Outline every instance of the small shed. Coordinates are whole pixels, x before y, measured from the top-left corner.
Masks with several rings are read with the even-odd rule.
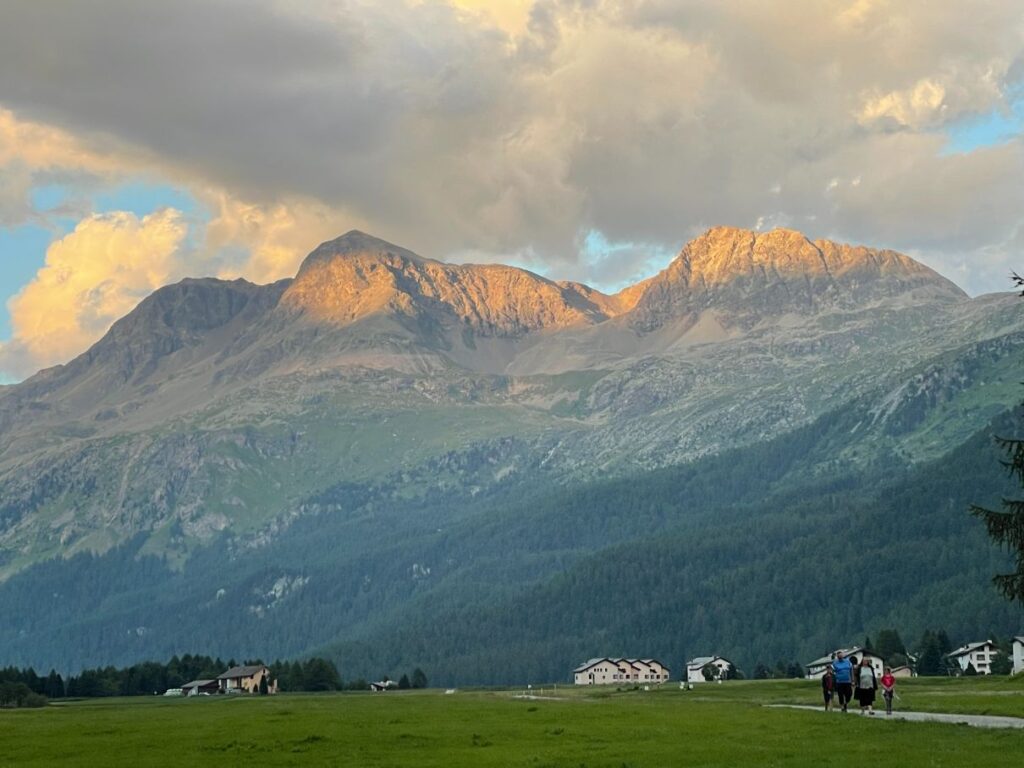
[[[220,687],[217,679],[198,679],[188,682],[182,686],[182,690],[185,696],[194,696],[202,694],[212,694],[219,693]]]

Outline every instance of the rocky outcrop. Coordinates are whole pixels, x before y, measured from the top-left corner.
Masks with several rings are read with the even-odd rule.
[[[652,330],[673,319],[715,309],[719,316],[747,328],[762,319],[793,312],[807,314],[833,307],[857,307],[885,298],[917,291],[931,297],[959,301],[967,297],[959,288],[927,267],[906,256],[893,251],[838,244],[825,240],[811,241],[799,232],[783,229],[763,233],[718,226],[686,245],[670,266],[650,281],[630,315],[630,324],[643,331]]]
[[[320,322],[345,325],[375,314],[392,314],[453,327],[464,327],[481,336],[514,337],[537,331],[596,324],[608,318],[606,297],[591,289],[555,283],[525,270],[501,265],[452,265],[420,257],[409,251],[354,231],[318,247],[304,262],[295,280],[282,297],[281,307]]]

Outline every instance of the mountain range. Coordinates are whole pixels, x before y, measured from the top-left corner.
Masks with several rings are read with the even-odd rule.
[[[977,620],[947,617],[934,593],[930,609],[895,611],[892,604],[843,613],[826,604],[813,609],[833,616],[825,633],[776,631],[764,651],[789,657],[876,627],[885,616],[915,615],[913,629],[942,622],[978,633],[1016,621],[979,576],[1000,561],[962,520],[966,504],[1004,491],[990,437],[1018,402],[1024,306],[1012,293],[971,298],[931,269],[895,251],[810,240],[791,229],[759,233],[720,226],[689,243],[663,272],[613,295],[502,265],[455,265],[429,259],[360,232],[351,232],[310,252],[294,278],[260,286],[241,280],[189,279],[154,292],[80,357],[0,390],[0,603],[16,620],[0,631],[0,659],[40,665],[120,663],[167,651],[274,657],[330,648],[343,668],[369,675],[394,662],[423,662],[451,682],[507,682],[491,666],[538,651],[537,680],[593,655],[679,654],[701,641],[752,664],[758,651],[725,614],[687,598],[670,619],[653,612],[636,628],[596,608],[575,622],[588,630],[558,633],[554,611],[614,598],[604,568],[635,564],[620,576],[623,600],[634,606],[647,592],[665,597],[674,578],[693,585],[725,581],[710,593],[716,606],[739,600],[740,579],[785,581],[801,564],[784,560],[750,572],[766,553],[749,549],[758,530],[775,531],[777,552],[799,549],[844,518],[886,530],[900,515],[879,492],[897,496],[926,478],[973,473],[932,504],[945,515],[935,521],[971,544],[923,541],[947,559],[932,580],[965,588]],[[482,628],[541,614],[541,635],[512,643],[513,626],[497,642]],[[895,563],[889,577],[899,587],[887,600],[912,600],[915,576]],[[964,460],[967,447],[991,460],[991,471]],[[714,542],[715,557],[693,550],[695,540]]]

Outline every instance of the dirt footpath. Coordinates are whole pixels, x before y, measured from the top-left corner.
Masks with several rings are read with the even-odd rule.
[[[1003,728],[1024,729],[1024,718],[1001,716],[978,715],[896,711],[891,715],[886,715],[883,709],[880,713],[876,708],[874,716],[862,715],[857,711],[851,709],[844,716],[849,717],[857,717],[882,721],[903,720],[919,722],[941,722],[953,724],[964,724],[976,727],[991,728]],[[824,712],[824,708],[805,705],[793,705],[777,704],[764,706],[776,708],[788,708]],[[838,710],[833,710],[828,714],[843,714]]]

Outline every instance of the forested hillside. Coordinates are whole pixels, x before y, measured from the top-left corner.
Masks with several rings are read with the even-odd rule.
[[[239,552],[226,540],[199,553],[179,571],[130,543],[103,556],[85,555],[38,565],[0,585],[0,599],[15,618],[0,628],[0,647],[9,662],[72,672],[87,664],[127,662],[201,649],[225,656],[289,657],[320,650],[330,654],[346,680],[420,666],[441,684],[501,683],[563,679],[579,660],[602,654],[657,656],[677,668],[684,655],[723,653],[750,671],[758,660],[805,659],[889,625],[911,638],[928,626],[946,626],[956,642],[993,631],[1019,632],[1020,612],[1001,601],[989,584],[990,575],[1006,564],[967,510],[968,503],[993,500],[1006,485],[991,436],[1015,430],[1017,415],[1007,414],[935,463],[909,468],[889,455],[847,474],[833,456],[859,416],[855,407],[845,407],[773,441],[645,475],[567,488],[513,482],[480,497],[443,496],[401,503],[338,486],[350,508],[301,519],[267,545]]]

